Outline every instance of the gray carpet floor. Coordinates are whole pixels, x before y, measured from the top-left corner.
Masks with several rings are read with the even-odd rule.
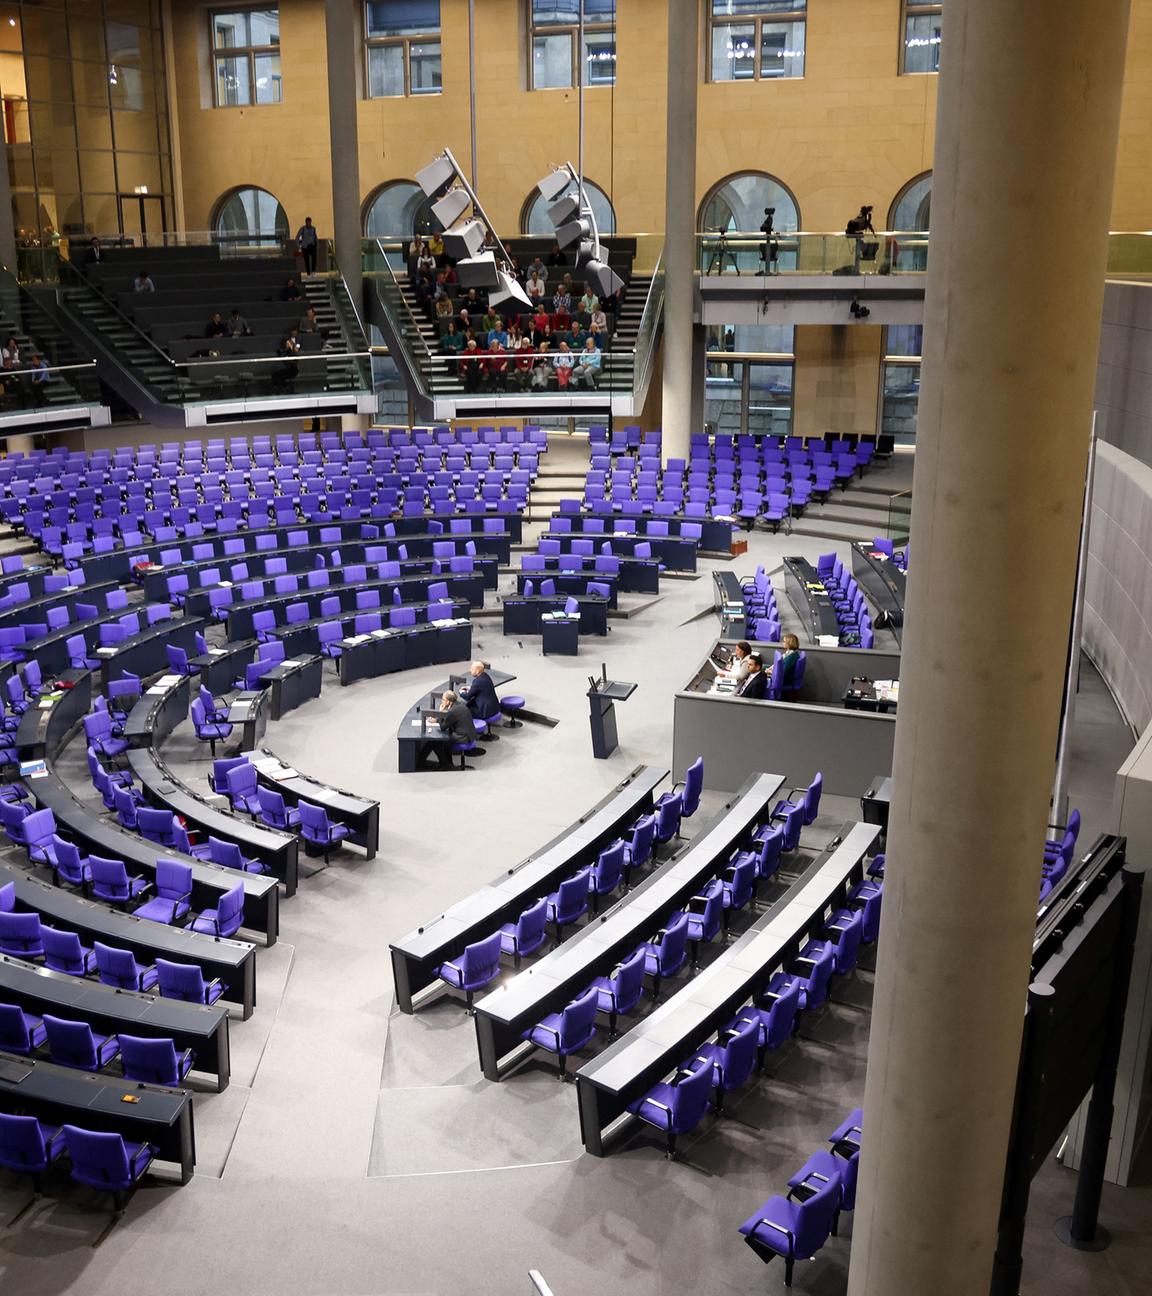
[[[151,1296],[157,1292],[401,1296],[528,1296],[530,1267],[542,1271],[556,1295],[658,1296],[742,1294],[782,1288],[782,1269],[765,1270],[734,1231],[862,1096],[872,978],[865,967],[777,1058],[770,1076],[739,1093],[722,1120],[709,1119],[683,1144],[684,1163],[668,1164],[652,1132],[639,1131],[607,1159],[582,1155],[573,1085],[560,1084],[545,1059],[534,1059],[496,1086],[480,1079],[472,1022],[448,995],[409,1018],[394,1010],[388,944],[570,825],[638,762],[669,763],[673,692],[690,678],[717,633],[707,560],[697,580],[665,580],[660,599],[583,646],[580,658],[542,658],[538,640],[505,640],[497,621],[477,621],[474,652],[517,676],[515,690],[560,723],[507,732],[468,773],[397,774],[395,731],[408,705],[447,674],[437,667],[340,689],[328,675],[323,697],[269,728],[267,745],[299,769],[381,801],[381,848],[372,863],[351,849],[302,882],[298,896],[282,906],[282,942],[258,953],[258,1008],[250,1022],[232,1021],[234,1082],[226,1094],[196,1094],[197,1174],[183,1189],[158,1177],[147,1182],[107,1238],[93,1248],[107,1221],[106,1205],[62,1180],[15,1227],[0,1230],[0,1292],[24,1295]],[[1029,1242],[1028,1296],[1146,1291],[1152,1195],[1142,1190],[1106,1193],[1105,1215],[1118,1243],[1100,1257],[1065,1252],[1050,1234],[1050,1220],[1068,1209],[1072,1177],[1053,1163],[1038,1177]],[[1111,772],[1127,738],[1098,679],[1089,669],[1078,724],[1072,800],[1094,798],[1084,831],[1103,828]],[[591,759],[584,688],[599,663],[641,687],[618,712],[621,748],[608,762]],[[851,1222],[815,1262],[798,1267],[796,1291],[824,1294],[844,1291]],[[845,544],[757,534],[733,569],[742,574],[794,552],[813,558]],[[203,789],[208,756],[181,725],[164,750],[184,780]],[[829,797],[805,844],[814,847],[857,807]],[[24,1185],[0,1179],[0,1221],[12,1218],[28,1198]],[[765,751],[762,767],[790,776],[787,751]],[[695,822],[719,804],[710,794]]]

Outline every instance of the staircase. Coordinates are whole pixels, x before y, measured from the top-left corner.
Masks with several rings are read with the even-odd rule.
[[[354,322],[355,318],[350,297],[343,279],[339,277],[324,277],[314,275],[303,279],[302,286],[307,304],[315,309],[320,329],[324,338],[323,352],[332,355],[367,351],[367,341]],[[330,360],[327,367],[327,383],[330,388],[350,388],[356,385],[357,365],[365,365],[368,361]]]
[[[850,541],[889,535],[890,511],[893,498],[907,491],[911,482],[911,465],[898,462],[904,456],[897,456],[887,464],[874,464],[864,478],[855,480],[844,490],[834,490],[824,503],[811,502],[805,509],[802,517],[792,520],[789,530],[791,534],[817,537],[841,541]],[[901,543],[907,538],[906,526],[890,537]]]
[[[528,504],[524,517],[526,522],[545,522],[558,509],[563,498],[583,498],[589,464],[589,444],[586,434],[549,433],[548,453],[540,457],[540,468],[529,495]]]

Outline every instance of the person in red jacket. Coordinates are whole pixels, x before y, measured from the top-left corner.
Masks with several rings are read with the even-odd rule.
[[[493,340],[490,345],[485,363],[485,370],[486,386],[491,390],[507,390],[508,380],[508,353],[498,340]]]

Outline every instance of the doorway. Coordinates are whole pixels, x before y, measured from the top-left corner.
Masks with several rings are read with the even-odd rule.
[[[165,202],[163,196],[134,193],[118,195],[121,232],[126,238],[143,247],[164,245],[164,236],[167,227]]]

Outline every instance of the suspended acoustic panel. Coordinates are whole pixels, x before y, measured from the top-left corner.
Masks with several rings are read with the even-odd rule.
[[[450,189],[439,201],[432,204],[433,214],[443,228],[448,229],[471,207],[471,200],[465,190],[461,188]]]
[[[456,178],[456,172],[451,162],[445,157],[440,157],[416,173],[416,180],[427,197],[433,198],[444,192]]]
[[[473,219],[444,232],[443,237],[446,255],[454,259],[474,257],[483,249],[486,231],[485,227],[480,221]]]
[[[477,256],[458,260],[456,266],[459,282],[463,288],[497,289],[502,287],[501,274],[496,264],[494,252],[487,252]],[[448,251],[447,234],[445,240],[445,250]]]

